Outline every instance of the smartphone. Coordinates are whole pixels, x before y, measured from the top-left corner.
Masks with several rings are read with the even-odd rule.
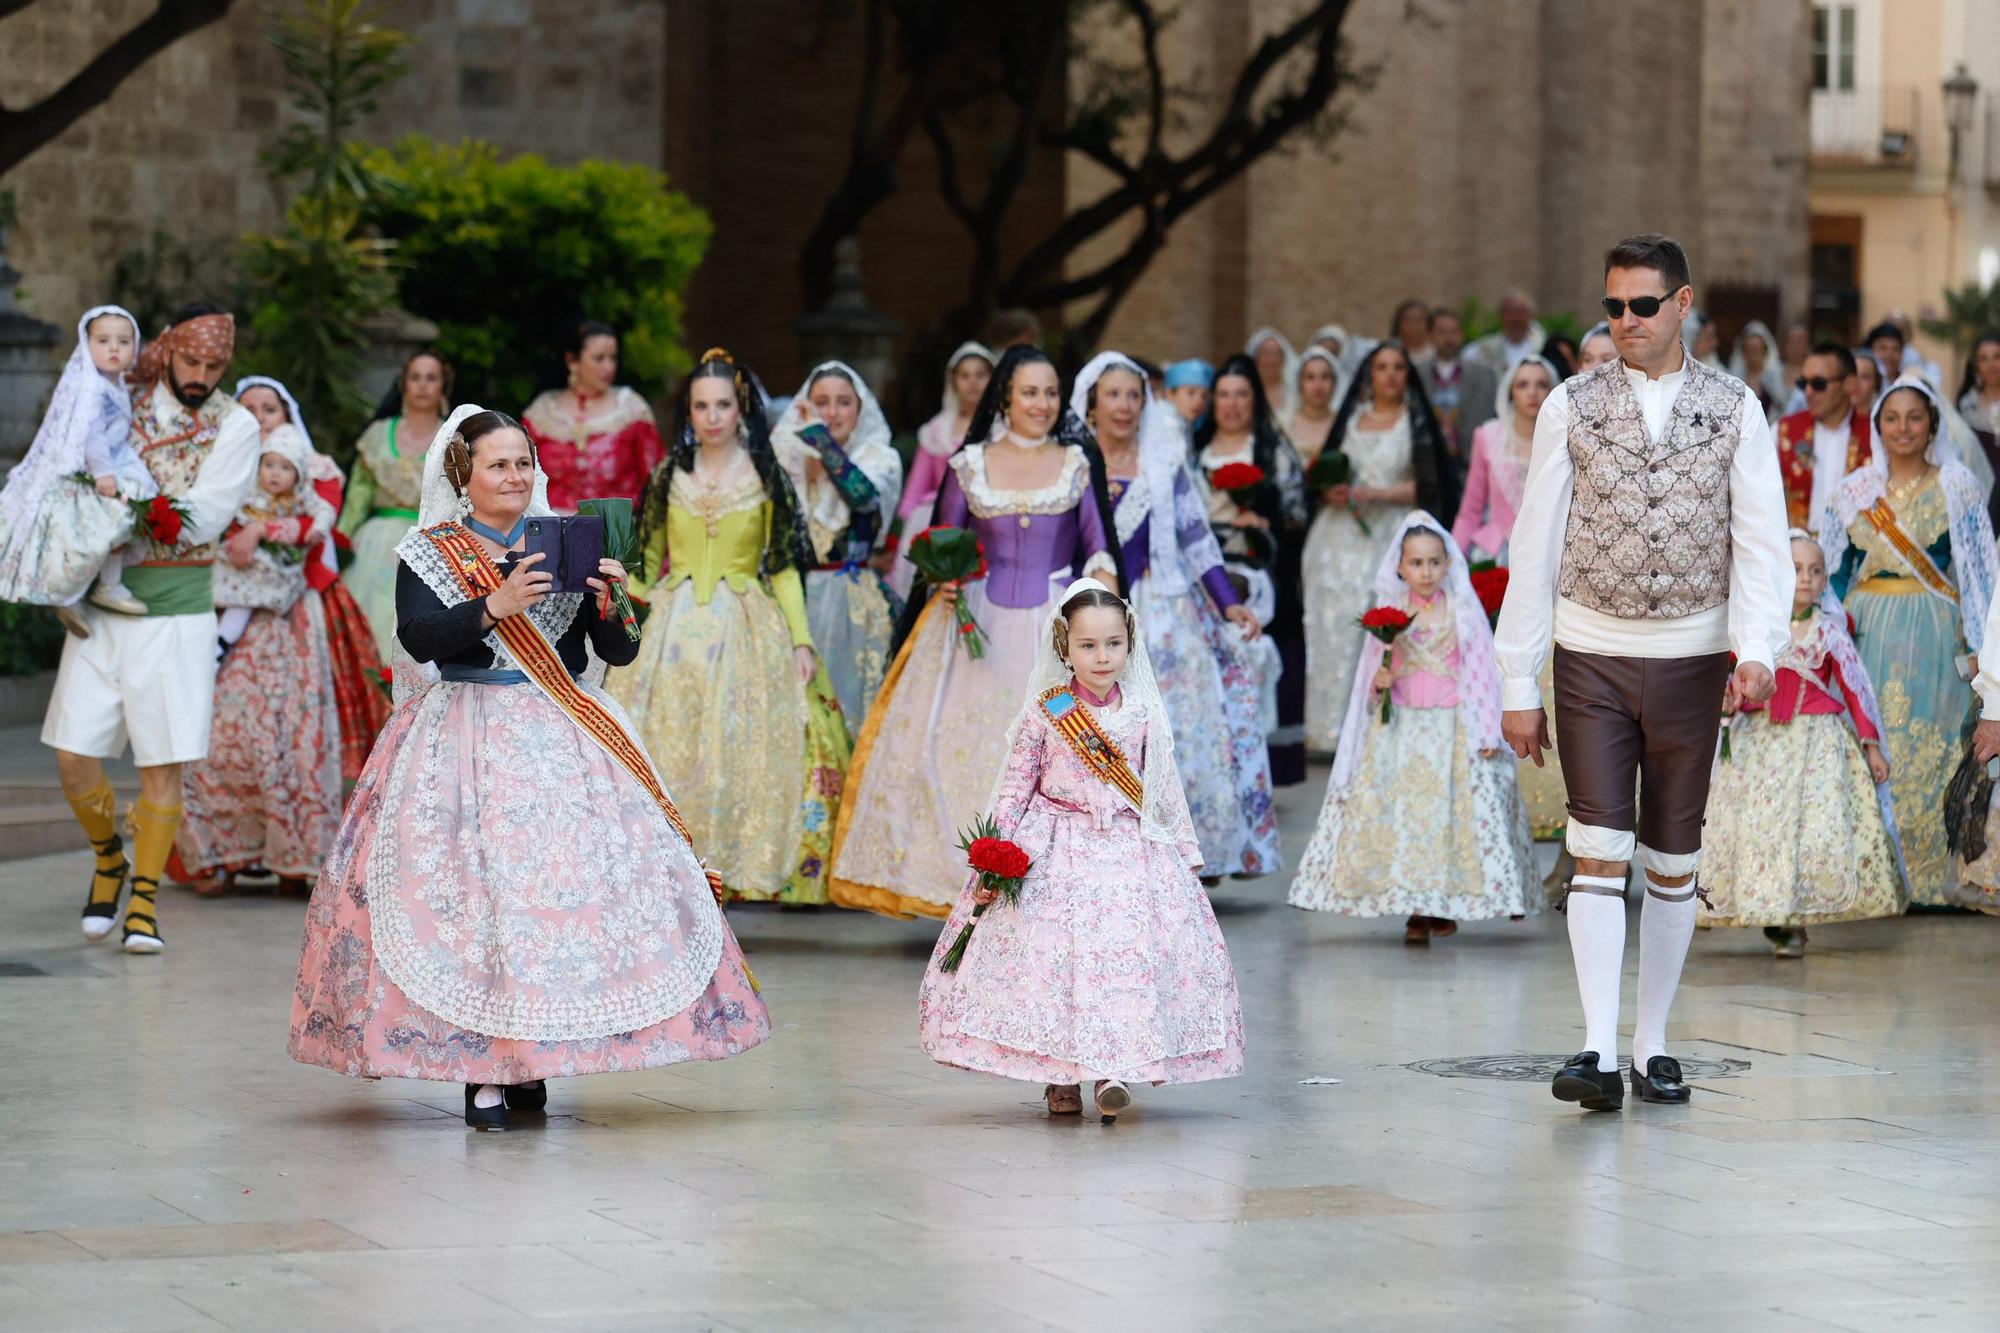
[[[588,580],[595,577],[605,549],[605,530],[602,516],[591,515],[532,517],[526,521],[524,555],[541,553],[545,559],[535,568],[553,575],[551,591],[562,593],[588,592]]]

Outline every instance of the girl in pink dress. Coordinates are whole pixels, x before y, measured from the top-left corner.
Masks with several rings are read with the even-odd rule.
[[[1082,1081],[1094,1078],[1097,1111],[1108,1124],[1130,1103],[1129,1083],[1186,1083],[1233,1076],[1243,1072],[1243,1017],[1227,948],[1196,872],[1202,861],[1179,778],[1166,711],[1130,606],[1093,579],[1072,583],[1050,610],[1022,710],[1009,732],[1009,755],[989,806],[1000,835],[1018,844],[1033,861],[1017,901],[995,903],[981,917],[958,970],[943,971],[941,962],[988,894],[970,876],[935,948],[920,996],[920,1038],[928,1055],[945,1065],[1041,1083],[1050,1114],[1080,1114]]]
[[[947,361],[942,409],[921,427],[892,530],[891,543],[896,552],[889,582],[899,598],[907,599],[916,578],[916,569],[902,552],[903,543],[924,530],[949,468],[949,460],[964,440],[969,424],[989,381],[997,357],[979,341],[961,343]]]
[[[1401,608],[1412,621],[1387,647],[1371,634],[1365,637],[1322,812],[1288,899],[1296,907],[1362,917],[1407,915],[1405,942],[1417,946],[1454,933],[1459,920],[1525,916],[1542,906],[1527,817],[1515,771],[1517,761],[1500,739],[1501,690],[1487,615],[1472,589],[1467,562],[1436,518],[1414,510],[1391,537],[1375,579],[1375,606]]]

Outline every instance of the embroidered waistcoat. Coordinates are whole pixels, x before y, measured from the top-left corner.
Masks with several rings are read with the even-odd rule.
[[[1724,602],[1729,592],[1730,528],[1730,472],[1738,442],[1744,389],[1738,380],[1690,358],[1659,443],[1651,441],[1640,405],[1619,360],[1568,381],[1570,414],[1567,440],[1575,475],[1558,581],[1559,594],[1583,606],[1625,619],[1669,619],[1701,612]]]
[[[187,494],[209,454],[224,420],[234,412],[247,411],[225,392],[215,392],[196,410],[172,400],[171,391],[163,380],[135,393],[130,445],[149,470],[161,494],[176,500]],[[213,543],[197,546],[181,544],[167,550],[139,535],[148,560],[212,561],[216,549]],[[155,419],[154,395],[168,400],[172,410],[165,425]]]

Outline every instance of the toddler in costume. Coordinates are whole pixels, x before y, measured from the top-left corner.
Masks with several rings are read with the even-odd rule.
[[[1796,528],[1790,532],[1796,579],[1790,640],[1776,658],[1776,691],[1765,706],[1737,701],[1732,688],[1725,697],[1727,756],[1717,767],[1711,790],[1702,877],[1710,904],[1703,925],[1763,926],[1777,957],[1804,956],[1807,924],[1901,916],[1908,900],[1889,793],[1890,762],[1882,747],[1882,721],[1870,680],[1848,630],[1846,612],[1829,592],[1823,550],[1809,534]]]
[[[920,990],[920,1038],[926,1052],[941,1064],[1044,1084],[1051,1115],[1080,1114],[1082,1082],[1094,1079],[1097,1113],[1108,1124],[1130,1103],[1129,1083],[1184,1083],[1234,1076],[1243,1070],[1243,1025],[1235,978],[1223,938],[1197,874],[1200,853],[1173,754],[1173,738],[1144,643],[1129,605],[1092,578],[1073,582],[1051,609],[1021,712],[1009,731],[1009,753],[989,807],[1000,837],[1015,842],[1032,860],[1018,900],[993,902],[978,922],[958,970],[944,971],[942,963],[979,905],[992,899],[973,875],[946,923]]]
[[[315,490],[310,473],[311,450],[300,430],[288,421],[263,436],[256,486],[232,522],[229,537],[245,524],[264,523],[267,538],[258,545],[247,566],[239,567],[225,557],[215,563],[213,581],[220,647],[223,652],[243,635],[255,610],[287,612],[307,588],[306,543],[310,535],[330,532],[336,519],[331,507]]]
[[[52,606],[70,633],[86,639],[91,631],[73,608],[96,578],[90,604],[113,612],[143,616],[148,609],[122,585],[123,547],[131,533],[133,515],[128,500],[148,500],[158,493],[156,482],[131,445],[132,404],[123,376],[137,361],[140,339],[136,319],[121,307],[109,305],[90,308],[78,322],[78,339],[28,453],[10,475],[0,498],[0,600]]]
[[[1375,605],[1402,609],[1412,620],[1387,648],[1372,632],[1365,638],[1322,811],[1288,898],[1295,907],[1362,917],[1407,915],[1405,943],[1418,946],[1455,932],[1457,921],[1522,916],[1540,910],[1543,900],[1514,756],[1502,741],[1500,683],[1488,618],[1472,587],[1467,561],[1441,524],[1427,512],[1413,511],[1393,536],[1376,572]],[[1381,701],[1386,690],[1391,711],[1384,722]]]

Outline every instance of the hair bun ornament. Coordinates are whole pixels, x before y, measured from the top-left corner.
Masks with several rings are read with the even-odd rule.
[[[700,358],[701,362],[719,361],[733,366],[736,364],[734,356],[725,348],[718,346],[714,346],[705,351]]]

